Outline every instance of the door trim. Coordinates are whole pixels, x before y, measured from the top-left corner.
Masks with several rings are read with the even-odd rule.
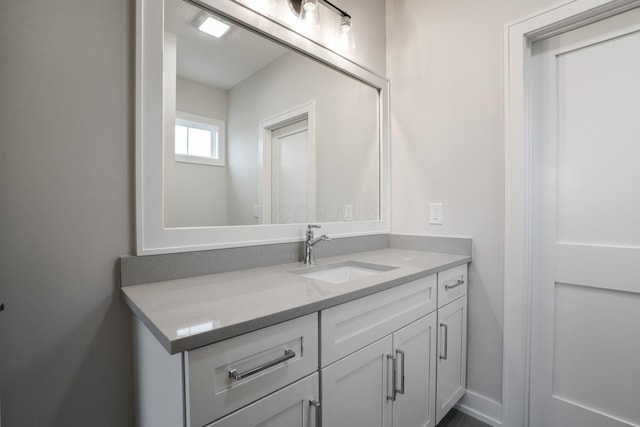
[[[315,121],[315,99],[306,103],[274,116],[260,121],[258,125],[258,151],[260,186],[258,193],[258,224],[272,224],[272,210],[270,206],[272,197],[272,172],[271,168],[272,150],[272,130],[306,119],[308,123],[308,156],[307,160],[308,180],[308,190],[307,197],[309,209],[313,212],[315,211],[316,187],[316,167],[315,148],[316,142]]]
[[[533,186],[534,170],[534,141],[532,135],[531,106],[531,46],[533,42],[556,35],[639,6],[640,0],[573,0],[537,13],[529,17],[505,26],[505,74],[505,212],[503,358],[502,425],[527,427],[529,423],[529,409],[532,283],[535,272],[536,259],[534,225],[534,215],[537,203]]]

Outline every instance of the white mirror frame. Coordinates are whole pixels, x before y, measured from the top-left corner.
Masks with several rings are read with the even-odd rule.
[[[143,255],[182,252],[288,242],[303,241],[306,224],[258,225],[215,227],[164,228],[163,175],[163,131],[163,66],[164,2],[157,0],[137,0],[136,7],[137,47],[136,58],[136,197],[137,255]],[[247,28],[271,38],[327,64],[379,89],[379,132],[380,174],[379,178],[380,216],[379,221],[337,222],[322,222],[322,232],[335,237],[341,237],[389,233],[390,227],[389,100],[389,81],[319,44],[297,33],[274,20],[264,16],[236,2],[227,0],[201,0],[202,4],[217,10],[220,14],[240,23]]]

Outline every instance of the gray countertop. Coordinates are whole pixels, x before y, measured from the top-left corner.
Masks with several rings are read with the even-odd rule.
[[[307,278],[290,272],[307,267],[301,263],[294,263],[160,282],[123,287],[122,291],[128,305],[170,354],[186,351],[311,313],[399,285],[471,261],[470,256],[395,249],[383,249],[372,251],[319,259],[316,266],[351,260],[384,265],[397,268],[370,276],[339,284],[335,284]]]

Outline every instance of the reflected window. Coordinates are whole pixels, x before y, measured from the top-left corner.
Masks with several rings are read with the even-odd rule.
[[[175,127],[175,160],[181,162],[196,163],[219,166],[225,166],[225,142],[224,133],[225,123],[220,120],[183,113],[177,113]]]

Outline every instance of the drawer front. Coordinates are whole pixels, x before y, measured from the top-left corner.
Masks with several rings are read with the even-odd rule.
[[[343,304],[324,310],[320,313],[321,331],[321,366],[324,367],[360,349],[429,313],[436,309],[436,275],[432,275],[380,292]]]
[[[438,307],[441,307],[457,299],[462,296],[467,294],[467,263],[438,273]]]
[[[187,352],[185,356],[186,397],[188,426],[199,427],[218,419],[317,370],[318,364],[318,335],[317,314],[315,313],[266,328]]]
[[[319,415],[320,408],[312,404],[311,399],[319,402],[318,374],[316,373],[250,405],[207,426],[210,427],[320,427],[316,421]]]

